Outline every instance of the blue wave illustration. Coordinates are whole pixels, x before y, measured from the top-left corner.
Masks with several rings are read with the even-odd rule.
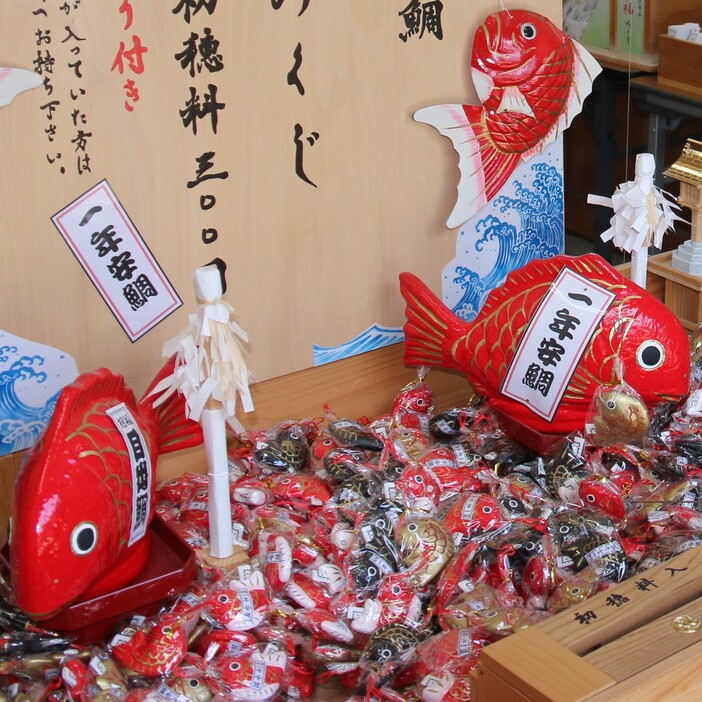
[[[38,438],[46,426],[53,412],[60,391],[55,394],[41,407],[32,407],[23,402],[18,395],[18,384],[27,382],[46,383],[47,373],[41,369],[45,361],[44,357],[36,355],[34,356],[21,356],[0,373],[0,456],[29,448]],[[0,349],[0,362],[7,362],[11,355],[17,353],[17,347],[3,345]]]
[[[404,340],[404,336],[401,328],[390,328],[374,324],[363,332],[349,341],[341,345],[332,347],[324,347],[314,344],[313,349],[314,366],[322,365],[337,360],[394,344]]]
[[[476,231],[478,235],[474,248],[478,254],[489,244],[498,246],[498,252],[493,268],[482,277],[468,267],[459,265],[455,267],[452,282],[462,290],[461,296],[452,309],[460,318],[470,321],[476,317],[490,291],[503,283],[509,273],[535,259],[546,258],[562,253],[564,244],[563,179],[559,169],[543,161],[531,166],[530,170],[534,175],[531,190],[518,181],[514,181],[515,197],[499,196],[493,200],[495,214],[490,214],[477,222]],[[518,226],[498,217],[508,212],[516,213],[519,221]]]

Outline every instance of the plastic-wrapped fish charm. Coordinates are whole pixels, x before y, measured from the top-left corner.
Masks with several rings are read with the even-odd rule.
[[[376,598],[366,599],[363,604],[363,612],[352,620],[351,628],[356,631],[370,635],[380,627],[399,622],[414,623],[416,627],[421,628],[423,623],[424,610],[422,601],[416,589],[404,573],[393,573],[386,576],[378,589]]]
[[[213,666],[227,692],[231,699],[254,702],[265,702],[277,696],[280,691],[287,668],[288,660],[287,653],[274,643],[270,643],[262,645],[252,653],[235,656],[225,655],[221,656],[215,661]]]
[[[422,639],[418,631],[413,627],[399,623],[394,623],[382,627],[372,634],[361,654],[361,661],[376,662],[387,662],[406,652],[413,651]]]
[[[194,625],[193,618],[167,613],[162,615],[149,630],[139,629],[127,640],[120,642],[112,647],[112,656],[129,671],[148,677],[162,676],[172,671],[186,655],[188,648],[188,637]]]
[[[614,387],[608,387],[598,388],[593,396],[592,415],[591,419],[586,425],[588,438],[594,444],[604,446],[620,443],[635,444],[641,440],[650,428],[650,422],[649,411],[641,398],[633,389],[622,383]]]
[[[413,583],[418,587],[423,587],[431,582],[441,571],[454,554],[455,549],[452,534],[440,520],[429,518],[409,518],[401,521],[396,531],[396,540],[399,545],[402,558],[408,569],[407,573]]]
[[[315,508],[323,506],[332,496],[332,491],[327,483],[316,476],[308,473],[298,473],[277,475],[271,478],[271,489],[277,503],[298,510],[308,511]]]
[[[285,470],[296,471],[301,470],[306,466],[310,456],[309,441],[303,428],[297,424],[292,424],[277,431],[274,437],[260,444],[254,452],[255,459],[264,467],[275,470]]]
[[[382,450],[384,446],[384,442],[379,437],[375,436],[369,427],[357,421],[349,419],[337,419],[329,423],[328,427],[331,434],[340,446],[346,448],[353,448],[366,451],[377,452]]]
[[[473,536],[495,528],[503,521],[499,506],[495,498],[488,494],[468,492],[460,495],[448,505],[442,513],[445,526],[451,533],[458,544],[464,543]]]
[[[258,570],[252,570],[246,578],[240,580],[232,579],[225,583],[218,584],[212,594],[204,604],[209,617],[219,625],[227,629],[235,631],[244,631],[253,629],[261,624],[267,616],[271,606],[271,599],[268,593],[266,583],[262,572]]]

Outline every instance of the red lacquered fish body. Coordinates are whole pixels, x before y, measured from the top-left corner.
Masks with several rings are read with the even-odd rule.
[[[594,253],[578,257],[564,256],[535,260],[510,274],[504,284],[493,290],[473,322],[465,322],[448,309],[417,277],[407,273],[400,274],[401,291],[406,301],[405,347],[404,360],[407,365],[446,367],[464,371],[477,392],[485,396],[491,405],[534,430],[546,434],[566,434],[583,429],[595,388],[618,381],[615,360],[622,359],[625,381],[635,389],[648,407],[680,400],[688,391],[690,369],[688,337],[683,327],[669,309]]]
[[[48,618],[79,598],[87,599],[109,592],[133,579],[145,565],[149,550],[149,525],[154,513],[156,464],[159,453],[195,445],[203,441],[199,424],[186,419],[181,397],[176,396],[156,410],[152,407],[148,391],[139,403],[121,377],[104,368],[82,374],[62,391],[45,433],[26,456],[15,486],[10,544],[10,556],[13,592],[17,605],[36,619]],[[158,377],[171,370],[167,363]]]

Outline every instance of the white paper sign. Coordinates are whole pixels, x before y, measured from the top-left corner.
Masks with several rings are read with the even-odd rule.
[[[524,404],[541,417],[551,420],[576,369],[579,361],[599,323],[616,296],[610,291],[594,283],[565,267],[552,285],[538,308],[518,346],[501,389],[501,393]]]
[[[131,340],[135,341],[179,307],[182,302],[107,182],[103,180],[52,217],[52,221]]]

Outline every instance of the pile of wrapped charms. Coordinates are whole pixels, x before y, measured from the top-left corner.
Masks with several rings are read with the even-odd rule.
[[[469,675],[482,648],[702,542],[702,429],[694,391],[683,405],[641,420],[635,393],[623,383],[604,391],[584,432],[564,437],[541,456],[510,439],[488,407],[478,404],[437,412],[431,386],[419,379],[401,390],[388,414],[372,420],[338,417],[327,407],[322,418],[284,421],[268,429],[240,435],[230,449],[230,491],[232,519],[239,557],[224,569],[202,558],[196,581],[155,616],[125,621],[105,644],[82,647],[52,638],[6,606],[1,622],[7,631],[0,676],[26,699],[117,700],[243,700],[310,699],[318,685],[332,681],[351,698],[439,701],[470,698]],[[158,515],[198,553],[208,545],[207,477],[187,472],[159,489]]]

